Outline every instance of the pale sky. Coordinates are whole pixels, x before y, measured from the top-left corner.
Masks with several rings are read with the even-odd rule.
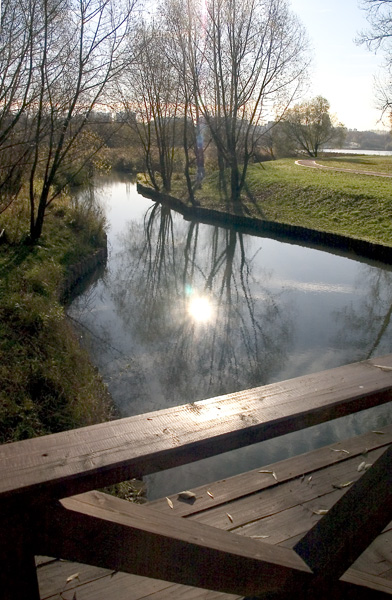
[[[306,29],[313,48],[313,65],[309,98],[319,95],[323,96],[331,103],[331,110],[347,128],[360,130],[375,129],[389,129],[389,123],[378,123],[382,113],[376,109],[376,98],[374,88],[374,77],[383,73],[380,69],[383,63],[382,53],[373,54],[364,45],[358,46],[354,41],[359,31],[367,28],[366,13],[359,8],[359,0],[290,0],[292,9],[300,19]]]

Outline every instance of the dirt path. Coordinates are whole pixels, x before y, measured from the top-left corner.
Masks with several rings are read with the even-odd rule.
[[[357,170],[342,168],[337,168],[325,166],[318,163],[313,159],[303,159],[295,161],[296,165],[312,168],[324,170],[330,170],[338,172],[345,172],[357,174],[375,176],[379,177],[392,178],[392,174],[388,174],[371,171]]]

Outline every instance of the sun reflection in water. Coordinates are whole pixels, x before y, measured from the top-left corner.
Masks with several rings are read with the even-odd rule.
[[[190,298],[188,305],[188,314],[196,321],[200,323],[205,323],[211,321],[213,317],[213,307],[211,301],[207,297],[199,296],[194,296]]]

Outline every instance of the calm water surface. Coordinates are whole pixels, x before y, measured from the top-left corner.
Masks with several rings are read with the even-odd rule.
[[[217,227],[184,221],[181,216],[138,195],[133,184],[113,179],[99,184],[95,194],[106,213],[109,224],[109,261],[105,274],[72,303],[68,313],[78,323],[82,341],[102,374],[121,416],[129,416],[269,383],[392,352],[392,271],[327,253]],[[391,405],[381,407],[293,434],[193,464],[148,476],[148,497],[154,498],[260,466],[392,422]]]

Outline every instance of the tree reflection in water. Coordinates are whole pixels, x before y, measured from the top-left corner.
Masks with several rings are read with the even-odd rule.
[[[166,405],[183,403],[267,383],[283,359],[291,342],[292,326],[288,310],[278,303],[275,295],[262,284],[269,280],[266,272],[256,278],[252,272],[253,257],[247,256],[243,235],[233,230],[207,227],[193,222],[187,223],[177,220],[175,234],[173,212],[166,207],[155,203],[146,214],[143,229],[134,222],[122,238],[122,248],[117,259],[117,268],[111,279],[111,294],[129,336],[152,356],[155,375],[159,380]],[[188,304],[195,298],[208,299],[213,313],[213,319],[207,320],[191,317]]]
[[[133,186],[126,193],[112,180],[100,194],[112,209],[109,234],[111,249],[109,265],[104,277],[72,303],[69,314],[82,324],[83,340],[106,382],[121,416],[141,413],[288,378],[358,360],[391,352],[392,273],[328,254],[241,234],[236,231],[186,222],[166,207],[142,203]],[[255,445],[192,465],[148,476],[149,494],[152,498],[225,477],[372,429],[378,429],[392,418],[390,406],[386,405],[309,429]],[[189,313],[190,302],[196,298],[209,299],[213,320],[194,319]]]
[[[392,301],[392,272],[388,270],[377,269],[364,263],[358,272],[354,287],[355,297],[361,299],[355,303],[351,301],[344,309],[335,313],[336,320],[339,325],[339,334],[333,344],[350,348],[356,352],[357,356],[354,360],[364,360],[376,356],[380,356],[390,352],[390,341],[391,337],[387,332],[391,333]]]

